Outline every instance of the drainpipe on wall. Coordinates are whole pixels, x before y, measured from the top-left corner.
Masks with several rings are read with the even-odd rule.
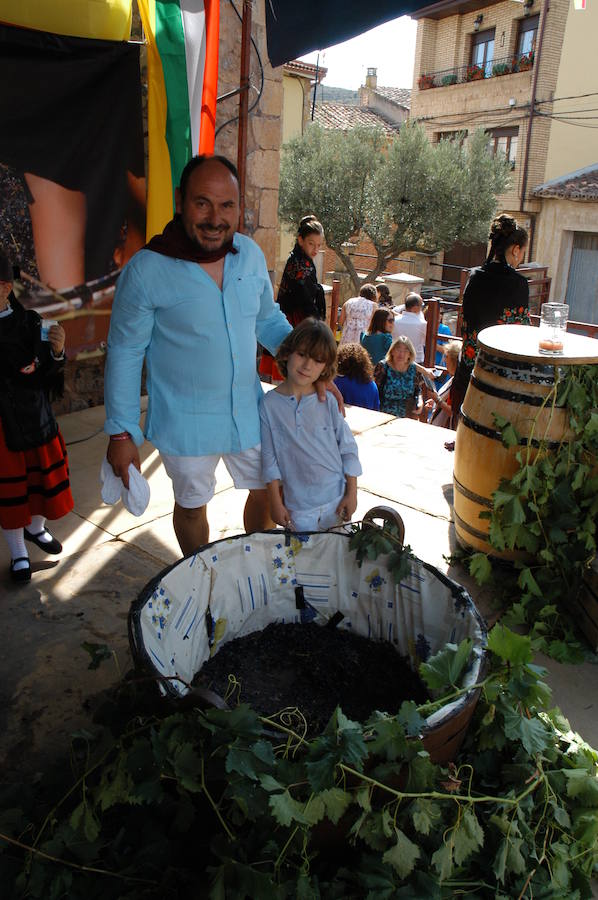
[[[530,100],[530,112],[524,154],[520,200],[519,211],[524,213],[525,201],[525,197],[527,188],[529,156],[533,118],[535,113],[536,93],[542,47],[546,20],[549,8],[549,0],[544,0],[542,10],[540,29],[538,37],[537,49],[535,53]]]
[[[252,17],[252,0],[243,0],[240,72],[240,91],[238,133],[237,166],[239,177],[240,208],[239,231],[244,232],[245,195],[246,175],[247,141],[250,57]]]

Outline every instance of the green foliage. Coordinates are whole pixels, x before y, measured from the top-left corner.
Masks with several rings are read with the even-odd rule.
[[[411,567],[410,561],[415,558],[410,546],[401,543],[397,526],[386,522],[383,528],[373,527],[362,527],[353,524],[349,545],[350,549],[355,552],[359,567],[363,563],[364,559],[375,560],[381,555],[386,555],[385,566],[392,576],[396,584],[409,575]]]
[[[458,646],[449,642],[443,650],[435,655],[427,662],[420,665],[420,675],[431,690],[440,689],[448,686],[457,687],[461,675],[466,666],[469,659],[473,642],[469,638],[463,640]]]
[[[515,454],[519,467],[512,479],[502,479],[493,496],[493,509],[480,515],[489,519],[489,541],[496,550],[522,551],[528,556],[518,560],[511,573],[481,552],[470,557],[469,570],[479,583],[490,584],[494,572],[495,583],[509,609],[503,619],[506,625],[527,628],[533,650],[540,650],[562,662],[578,662],[588,654],[579,640],[570,613],[570,600],[579,594],[584,576],[597,552],[596,522],[598,510],[598,366],[572,366],[561,369],[555,368],[556,382],[532,424],[531,436],[536,443],[521,447]],[[557,449],[549,448],[544,435],[539,434],[539,415],[546,409],[566,408],[571,435]],[[507,448],[520,447],[520,438],[511,422],[495,414],[495,423]]]
[[[380,129],[361,127],[342,132],[311,125],[304,134],[285,145],[281,161],[279,214],[293,229],[307,210],[317,215],[324,228],[327,243],[344,263],[357,288],[360,281],[351,259],[341,246],[362,232],[371,239],[378,254],[374,269],[367,277],[370,281],[387,268],[388,260],[408,250],[435,251],[452,247],[455,242],[473,243],[486,238],[489,223],[495,211],[497,195],[506,188],[510,176],[505,161],[489,154],[486,135],[481,129],[464,141],[442,141],[437,144],[430,144],[422,125],[405,123],[397,135],[390,138]]]
[[[323,733],[309,742],[244,705],[229,711],[191,709],[161,718],[137,715],[115,729],[111,745],[104,737],[96,760],[87,758],[66,795],[38,817],[29,817],[33,790],[0,789],[0,880],[6,900],[37,897],[76,900],[175,900],[179,898],[343,898],[443,898],[589,897],[591,872],[598,861],[598,754],[570,731],[567,721],[541,704],[548,694],[531,659],[530,641],[500,625],[489,633],[491,663],[464,747],[448,768],[432,764],[419,736],[407,736],[420,712],[408,703],[395,718],[378,712],[365,723],[351,722],[338,709]],[[435,684],[450,690],[467,647],[446,647],[427,663]]]
[[[80,647],[87,652],[91,658],[88,669],[96,669],[105,661],[113,658],[113,653],[107,645],[103,644],[103,645],[88,642],[84,642]]]

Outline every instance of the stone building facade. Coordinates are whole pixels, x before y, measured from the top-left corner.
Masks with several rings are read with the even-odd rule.
[[[512,214],[532,231],[542,203],[532,191],[544,180],[550,138],[552,105],[561,58],[564,31],[570,6],[569,0],[551,0],[550,5],[533,0],[524,3],[480,1],[464,6],[456,0],[449,0],[420,9],[414,16],[418,21],[411,117],[423,123],[431,142],[453,137],[458,133],[484,128],[494,151],[506,153],[513,167],[510,187],[498,199],[498,209]],[[474,61],[481,58],[485,77],[475,79]],[[534,115],[530,118],[534,73],[537,79]],[[532,59],[521,53],[522,36],[528,30],[523,46],[531,47]],[[485,37],[492,40],[492,47],[479,51]],[[538,37],[544,27],[541,52],[538,56]],[[529,150],[526,144],[531,121]]]

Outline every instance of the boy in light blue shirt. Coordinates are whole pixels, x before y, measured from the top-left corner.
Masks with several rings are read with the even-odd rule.
[[[315,386],[318,381],[329,381],[334,375],[336,367],[336,344],[332,332],[324,322],[306,318],[283,340],[276,357],[278,367],[285,379],[277,388],[267,393],[260,405],[262,465],[262,475],[267,487],[271,516],[279,525],[299,531],[322,531],[350,520],[357,507],[357,477],[361,472],[356,442],[333,397],[327,394],[325,403],[319,402]]]

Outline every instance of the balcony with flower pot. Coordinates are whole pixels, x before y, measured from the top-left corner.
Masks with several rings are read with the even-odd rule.
[[[527,53],[520,55],[513,60],[513,66],[512,68],[513,72],[524,72],[532,69],[534,62],[534,51],[532,50]]]
[[[524,54],[499,58],[490,61],[483,65],[473,63],[468,65],[422,74],[418,80],[418,86],[421,91],[431,88],[446,87],[508,75],[512,75],[529,71],[534,65],[534,51]]]
[[[422,74],[418,80],[418,87],[420,91],[429,89],[435,87],[435,76],[432,74]]]

